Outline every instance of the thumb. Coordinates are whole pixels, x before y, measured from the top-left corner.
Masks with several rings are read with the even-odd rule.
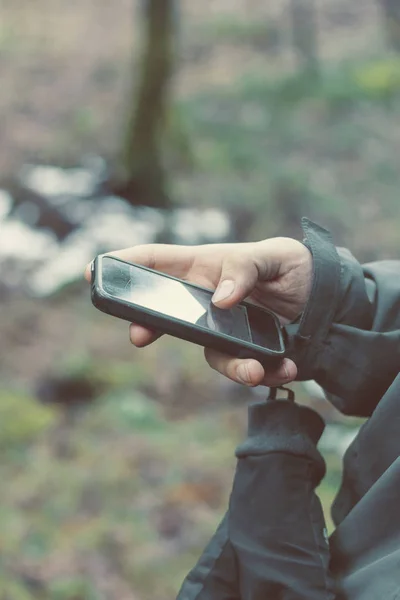
[[[223,261],[220,279],[217,287],[212,299],[213,304],[221,308],[230,308],[237,304],[249,295],[250,295],[257,283],[259,274],[256,264],[250,257],[246,258],[228,258]]]

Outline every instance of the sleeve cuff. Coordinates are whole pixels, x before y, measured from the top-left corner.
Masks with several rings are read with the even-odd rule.
[[[289,357],[297,363],[299,380],[315,379],[318,375],[320,363],[327,348],[330,344],[329,333],[333,323],[344,324],[368,330],[372,327],[373,309],[368,297],[362,268],[347,249],[336,249],[329,232],[306,218],[302,218],[302,225],[305,237],[303,242],[313,255],[313,282],[309,300],[301,317],[294,323],[288,325],[284,328]]]
[[[248,413],[248,435],[246,440],[237,448],[236,453],[237,458],[245,458],[251,456],[260,456],[272,453],[283,453],[310,459],[314,467],[316,482],[321,480],[325,472],[325,463],[317,450],[316,446],[324,430],[325,425],[321,417],[311,409],[286,400],[270,400],[265,402],[255,403],[249,406]]]

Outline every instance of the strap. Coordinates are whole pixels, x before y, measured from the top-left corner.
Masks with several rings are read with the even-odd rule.
[[[292,402],[296,401],[295,400],[295,395],[294,391],[289,388],[282,386],[277,386],[279,387],[274,387],[270,388],[269,393],[267,400],[267,401],[286,400]],[[281,398],[277,398],[277,392],[278,390],[283,391],[287,393],[287,397],[285,399]]]

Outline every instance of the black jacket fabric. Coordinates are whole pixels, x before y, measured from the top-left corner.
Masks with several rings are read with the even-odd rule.
[[[188,576],[178,596],[178,600],[229,600],[245,598],[249,600],[323,600],[332,598],[333,583],[329,575],[329,548],[321,506],[314,490],[325,473],[325,463],[315,447],[324,429],[323,421],[314,411],[285,400],[274,400],[249,406],[249,431],[247,439],[236,451],[238,462],[228,511],[217,532],[195,568]]]
[[[321,507],[314,490],[324,473],[324,465],[316,446],[323,429],[322,421],[315,412],[287,401],[273,400],[249,407],[249,436],[237,451],[238,463],[228,511],[217,532],[197,564],[184,582],[178,600],[400,600],[400,336],[400,261],[387,261],[361,266],[347,250],[336,249],[326,231],[303,218],[305,242],[313,254],[314,270],[311,298],[299,322],[286,328],[288,351],[299,367],[299,380],[314,379],[324,388],[333,404],[345,414],[369,417],[344,458],[343,481],[332,511],[337,528],[327,544]]]

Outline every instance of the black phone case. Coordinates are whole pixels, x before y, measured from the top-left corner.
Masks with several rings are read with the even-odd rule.
[[[276,327],[281,349],[278,351],[228,337],[223,334],[209,331],[188,323],[183,322],[172,317],[165,317],[151,310],[118,300],[104,292],[98,281],[98,274],[101,264],[102,256],[98,256],[92,263],[92,272],[91,295],[93,305],[102,312],[124,320],[133,322],[198,345],[211,348],[238,358],[254,358],[264,365],[273,366],[279,363],[285,356],[285,348],[283,336],[279,321],[275,314],[260,307],[255,307],[259,310],[272,316]],[[176,278],[133,263],[126,263],[163,276],[176,281],[182,281]],[[185,281],[184,284],[192,287],[210,292],[209,289]],[[115,260],[125,263],[126,261],[111,257]],[[249,304],[244,301],[240,303],[246,306]]]

